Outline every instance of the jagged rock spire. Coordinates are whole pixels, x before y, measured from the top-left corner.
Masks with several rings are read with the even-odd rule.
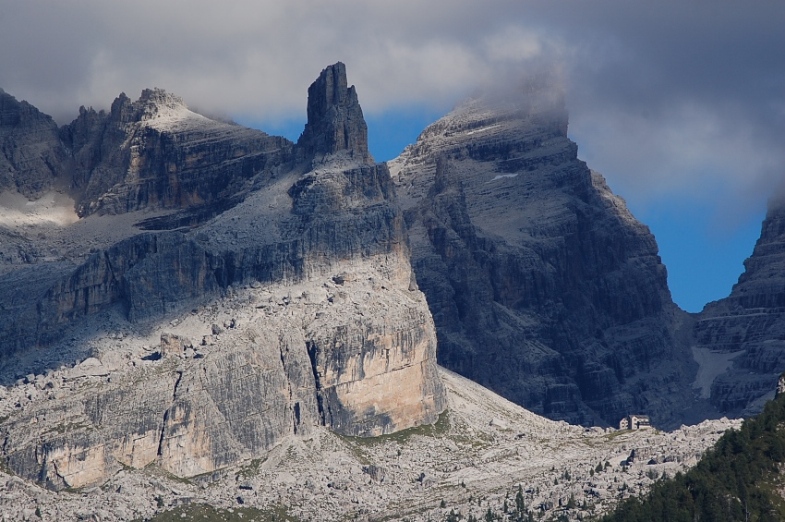
[[[367,128],[354,86],[347,87],[346,68],[343,63],[339,62],[323,70],[317,80],[312,83],[308,90],[307,123],[297,145],[301,158],[308,159],[344,151],[351,153],[354,157],[370,163],[373,161],[368,151],[367,136]]]

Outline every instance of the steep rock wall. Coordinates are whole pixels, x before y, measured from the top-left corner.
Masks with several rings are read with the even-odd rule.
[[[436,333],[423,295],[413,283],[404,221],[387,168],[348,148],[366,137],[350,137],[340,147],[322,148],[323,138],[297,144],[314,156],[270,174],[262,172],[253,177],[253,191],[209,221],[187,231],[139,233],[93,255],[85,262],[47,284],[46,290],[31,296],[26,309],[4,310],[0,340],[6,358],[34,347],[55,353],[72,343],[93,345],[97,357],[117,362],[117,347],[92,340],[106,328],[100,317],[111,307],[121,307],[129,337],[121,364],[65,370],[51,368],[40,380],[60,378],[48,401],[26,404],[2,423],[3,456],[15,473],[55,489],[99,484],[122,466],[141,467],[153,464],[181,477],[205,473],[263,454],[287,436],[307,435],[310,426],[321,424],[346,435],[373,436],[435,421],[447,403],[436,370]],[[327,87],[326,76],[346,82],[343,67],[331,66],[315,84]],[[161,337],[157,352],[145,353],[142,339]],[[20,279],[14,274],[0,280],[0,290]],[[340,127],[359,132],[365,127],[337,122]],[[126,179],[112,193],[128,193]],[[309,90],[309,105],[325,98],[314,94]],[[343,118],[353,113],[326,108]],[[120,102],[121,120],[129,107]],[[166,331],[179,323],[181,331]]]
[[[679,423],[692,395],[689,388],[695,366],[686,347],[675,338],[682,322],[690,319],[673,305],[654,237],[627,210],[622,200],[612,194],[599,174],[593,173],[577,157],[577,146],[566,137],[567,121],[561,98],[547,85],[534,85],[514,103],[489,97],[471,100],[426,129],[390,166],[404,210],[411,238],[413,264],[419,286],[425,292],[437,327],[440,363],[541,414],[581,424],[614,423],[628,411],[646,411],[662,425]]]
[[[694,331],[696,348],[732,355],[732,364],[711,383],[711,401],[724,413],[731,415],[747,415],[759,412],[765,401],[771,398],[779,376],[785,368],[785,238],[785,203],[773,198],[762,226],[761,233],[751,256],[744,262],[745,270],[727,298],[708,304],[699,315]]]
[[[339,62],[322,71],[319,78],[311,86],[308,91],[308,122],[298,142],[298,153],[303,158],[312,159],[348,150],[355,159],[365,162],[372,162],[367,143],[367,128],[354,86],[348,86],[344,63]]]
[[[371,259],[355,265],[355,270],[299,283],[239,288],[222,301],[219,313],[202,312],[206,317],[180,316],[180,330],[199,336],[190,338],[161,333],[161,342],[152,353],[110,350],[98,355],[97,361],[40,376],[45,397],[26,405],[2,424],[3,458],[18,475],[55,489],[99,484],[123,467],[139,468],[154,465],[182,478],[202,474],[263,455],[288,436],[307,436],[314,425],[324,425],[345,435],[372,436],[434,421],[445,406],[444,391],[435,371],[435,334],[419,292],[396,288],[378,275],[380,259]],[[216,335],[208,324],[211,320],[225,325]],[[125,344],[134,346],[133,336]]]

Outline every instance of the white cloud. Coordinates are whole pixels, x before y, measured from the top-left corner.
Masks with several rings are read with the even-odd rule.
[[[325,65],[344,60],[366,114],[409,105],[449,106],[484,82],[512,83],[523,71],[556,61],[568,77],[571,128],[592,166],[605,172],[615,188],[629,199],[654,200],[673,191],[692,191],[704,198],[700,188],[715,185],[759,199],[784,177],[783,146],[775,137],[785,135],[785,32],[781,30],[785,3],[761,2],[742,5],[732,1],[688,2],[665,0],[652,5],[613,0],[586,2],[543,2],[536,0],[450,0],[414,1],[237,0],[221,3],[204,0],[133,1],[75,0],[0,1],[0,87],[65,122],[74,117],[80,104],[106,108],[121,91],[135,98],[144,87],[162,87],[183,97],[190,106],[214,114],[232,115],[255,121],[304,114],[307,87]]]
[[[488,35],[483,39],[484,54],[491,62],[505,62],[515,64],[536,58],[543,54],[543,43],[540,35],[534,31],[513,25],[505,28],[496,33]]]
[[[610,110],[586,111],[572,121],[570,134],[579,144],[579,156],[595,169],[605,173],[614,189],[624,195],[634,207],[641,208],[662,204],[672,198],[687,198],[702,203],[712,203],[717,210],[716,220],[731,225],[758,211],[775,186],[785,177],[785,151],[775,136],[760,135],[758,127],[740,112],[720,113],[713,107],[690,102],[677,104],[658,114]]]

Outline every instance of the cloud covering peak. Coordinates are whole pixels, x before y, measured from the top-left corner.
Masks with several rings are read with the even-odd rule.
[[[653,4],[606,0],[587,2],[543,2],[531,0],[497,0],[490,4],[471,0],[398,1],[267,1],[237,0],[228,4],[196,0],[109,2],[101,0],[19,2],[0,0],[0,86],[20,99],[26,99],[64,124],[75,116],[79,104],[104,109],[119,92],[136,93],[155,85],[180,95],[196,110],[263,122],[304,114],[306,87],[326,64],[345,61],[366,115],[415,106],[445,110],[486,82],[508,82],[543,64],[562,72],[571,116],[571,133],[579,143],[582,156],[592,167],[605,173],[616,190],[641,203],[676,192],[757,202],[785,176],[785,61],[784,2],[683,1],[667,0]]]

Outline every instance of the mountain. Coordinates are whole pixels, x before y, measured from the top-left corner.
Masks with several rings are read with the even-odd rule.
[[[386,166],[374,163],[364,149],[352,149],[366,140],[354,89],[346,88],[345,67],[338,63],[325,69],[309,91],[307,132],[297,144],[191,113],[180,100],[161,91],[145,91],[136,103],[121,95],[107,114],[86,110],[61,132],[74,156],[72,195],[82,219],[65,227],[21,220],[10,231],[51,254],[22,261],[7,259],[0,277],[0,342],[5,384],[35,383],[30,394],[19,402],[2,401],[2,459],[18,475],[54,490],[102,484],[120,469],[154,465],[183,478],[203,474],[265,454],[289,436],[308,437],[316,425],[347,435],[372,436],[434,422],[445,406],[444,389],[436,373],[434,328],[423,294],[413,285],[404,222]],[[87,258],[72,254],[73,242],[91,236],[100,238]]]
[[[355,87],[349,86],[343,63],[324,69],[308,90],[307,124],[297,143],[195,113],[179,98],[159,89],[146,89],[135,102],[122,93],[107,112],[82,107],[76,120],[60,128],[35,108],[0,91],[0,492],[0,511],[16,517],[132,519],[202,502],[221,509],[272,507],[307,517],[319,505],[325,519],[456,519],[453,509],[473,517],[499,514],[516,498],[516,515],[585,518],[606,511],[622,498],[644,492],[660,474],[684,470],[734,421],[713,421],[669,433],[585,428],[542,418],[481,387],[558,421],[606,426],[629,413],[647,414],[659,428],[758,409],[768,394],[772,367],[780,364],[782,206],[772,205],[758,244],[731,296],[695,315],[682,312],[671,300],[655,239],[598,175],[577,158],[577,145],[568,139],[563,95],[547,77],[534,78],[514,92],[486,92],[467,101],[430,127],[390,165],[375,163],[368,149],[367,128]],[[437,368],[438,362],[475,382]]]
[[[690,417],[692,407],[707,413],[690,390],[696,366],[683,338],[690,335],[691,318],[673,304],[654,236],[627,209],[622,199],[612,193],[602,177],[577,158],[577,145],[567,138],[567,118],[563,97],[545,77],[503,97],[493,93],[469,100],[432,125],[389,166],[404,210],[412,247],[412,262],[419,286],[426,295],[437,328],[440,364],[480,383],[511,400],[548,417],[586,425],[615,423],[628,412],[647,412],[661,426],[676,426]]]
[[[745,270],[727,298],[709,304],[702,311],[695,326],[695,349],[698,356],[714,362],[713,374],[716,379],[703,391],[717,407],[728,414],[746,416],[760,411],[764,402],[772,397],[779,375],[785,367],[785,266],[785,203],[775,198],[771,202],[761,230],[761,235],[750,257],[744,262]]]
[[[58,129],[50,117],[2,93],[5,179],[0,199],[6,210],[0,228],[0,351],[9,356],[62,341],[65,330],[109,306],[119,306],[130,322],[151,320],[226,293],[232,285],[306,278],[326,259],[378,256],[393,249],[398,257],[411,256],[416,282],[425,293],[436,325],[441,363],[546,416],[586,425],[612,425],[629,412],[644,412],[662,427],[759,410],[779,364],[777,303],[750,314],[749,295],[769,295],[771,278],[753,266],[763,254],[754,254],[738,288],[746,297],[713,303],[699,316],[686,314],[673,304],[654,237],[609,189],[602,177],[577,159],[577,146],[568,139],[563,95],[547,77],[534,78],[513,92],[488,92],[469,100],[430,127],[391,164],[392,184],[383,166],[374,164],[367,145],[367,129],[355,88],[348,85],[344,65],[330,66],[308,89],[308,121],[298,143],[196,114],[178,97],[159,89],[146,89],[136,102],[121,93],[107,112],[81,107],[75,121]],[[776,249],[775,232],[763,232],[761,248]],[[737,342],[723,332],[741,330],[748,336]],[[292,201],[289,214],[278,203]]]

